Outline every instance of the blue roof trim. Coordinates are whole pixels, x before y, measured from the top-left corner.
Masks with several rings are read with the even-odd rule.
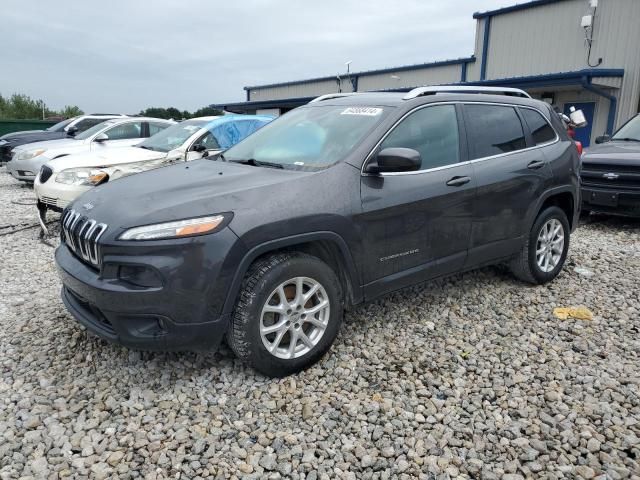
[[[461,64],[465,65],[476,60],[475,56],[471,56],[462,58],[432,62],[428,63],[409,65],[357,72],[350,73],[350,77],[359,77],[387,73],[409,71],[453,65]],[[337,75],[330,75],[332,76],[319,77],[294,81],[250,86],[245,86],[243,90],[248,90],[262,88],[268,88],[295,85],[305,84],[323,81],[337,80]]]
[[[528,9],[549,4],[557,3],[564,0],[534,0],[529,2],[518,4],[494,10],[482,12],[476,12],[472,15],[474,19],[478,19],[512,12],[517,11]]]

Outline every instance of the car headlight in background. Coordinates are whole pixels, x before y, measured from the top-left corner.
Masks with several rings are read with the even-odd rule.
[[[210,233],[222,225],[225,219],[225,215],[216,215],[156,224],[130,228],[120,235],[119,240],[147,240],[177,238],[203,234]]]
[[[18,152],[17,155],[16,159],[19,160],[27,160],[43,154],[47,150],[40,148],[42,149],[27,150]]]
[[[109,177],[108,173],[99,169],[79,168],[77,169],[71,169],[65,170],[57,174],[55,180],[58,183],[69,185],[73,185],[96,186],[107,181]]]

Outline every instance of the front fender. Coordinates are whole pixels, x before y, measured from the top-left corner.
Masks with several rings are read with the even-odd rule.
[[[353,303],[356,304],[361,302],[363,298],[361,284],[356,266],[347,244],[343,238],[337,233],[330,231],[316,231],[302,234],[293,235],[265,242],[258,245],[249,250],[239,264],[232,282],[229,288],[223,310],[223,315],[232,312],[235,307],[236,300],[239,293],[242,281],[246,274],[251,264],[259,257],[269,252],[304,244],[322,241],[328,241],[334,243],[338,248],[341,254],[345,269],[352,288]]]

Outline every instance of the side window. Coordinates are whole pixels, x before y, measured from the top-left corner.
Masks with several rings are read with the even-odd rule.
[[[131,123],[127,123],[116,126],[110,129],[105,132],[108,136],[110,140],[120,140],[127,139],[140,138],[142,133],[141,122],[135,122]]]
[[[469,144],[472,151],[471,159],[491,156],[526,148],[525,134],[520,120],[514,108],[510,106],[487,105],[479,104],[475,105],[465,104],[466,122]]]
[[[203,144],[207,150],[214,150],[220,148],[218,143],[215,137],[212,132],[208,132],[194,143],[196,144]]]
[[[422,161],[421,170],[434,168],[459,162],[460,155],[459,150],[459,139],[457,119],[454,105],[438,105],[420,109],[406,117],[389,135],[381,144],[380,149],[395,147],[411,148],[418,151],[421,155]]]
[[[107,120],[107,119],[90,118],[86,118],[86,119],[81,120],[74,125],[77,129],[77,133],[81,133],[90,128],[94,126]]]
[[[149,136],[152,136],[170,126],[169,124],[159,123],[148,123],[149,132]]]
[[[545,118],[537,111],[527,108],[520,108],[520,111],[531,132],[534,141],[536,145],[543,144],[552,141],[556,138],[556,133]]]

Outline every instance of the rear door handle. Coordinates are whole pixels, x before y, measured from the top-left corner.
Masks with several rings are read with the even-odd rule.
[[[466,176],[455,176],[445,183],[449,186],[454,186],[456,187],[464,185],[470,182],[470,177]]]
[[[540,160],[535,160],[531,162],[527,165],[528,170],[529,169],[537,169],[542,168],[545,164],[545,162]]]

